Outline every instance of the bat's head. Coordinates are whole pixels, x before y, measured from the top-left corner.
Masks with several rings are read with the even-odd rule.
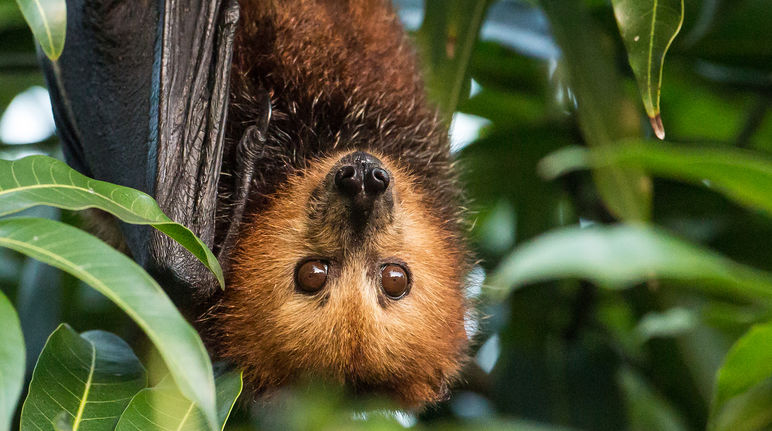
[[[388,394],[410,408],[446,398],[449,383],[456,377],[465,358],[467,342],[463,319],[467,308],[462,286],[469,266],[459,238],[431,208],[432,196],[426,193],[396,161],[360,151],[335,155],[309,163],[309,167],[290,177],[267,207],[246,224],[235,256],[231,280],[215,313],[219,354],[243,367],[246,379],[258,393],[268,391],[303,375],[330,377],[356,390]]]

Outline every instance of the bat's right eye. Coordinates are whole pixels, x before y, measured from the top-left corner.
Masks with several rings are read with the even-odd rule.
[[[326,283],[328,276],[329,265],[325,262],[320,260],[309,260],[302,263],[296,270],[296,284],[299,290],[306,293],[315,293],[322,289]]]

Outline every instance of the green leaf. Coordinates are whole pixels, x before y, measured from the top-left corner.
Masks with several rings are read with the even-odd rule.
[[[425,17],[416,37],[417,42],[422,52],[422,60],[427,69],[426,79],[429,96],[449,119],[455,111],[460,101],[465,100],[471,82],[468,71],[472,55],[485,14],[490,0],[427,0],[425,10]]]
[[[21,429],[36,429],[47,430],[69,426],[73,431],[112,429],[133,395],[147,385],[145,369],[127,344],[114,334],[102,331],[89,331],[80,335],[67,325],[63,323],[52,333],[39,357],[33,373],[28,395],[22,410]]]
[[[687,429],[683,420],[675,409],[653,389],[643,377],[630,368],[624,367],[619,370],[616,376],[625,395],[631,430],[683,431]]]
[[[589,151],[583,148],[571,147],[560,150],[546,157],[541,163],[540,169],[546,177],[553,178],[577,169],[607,166],[632,167],[641,168],[655,175],[704,185],[747,207],[761,210],[772,217],[772,161],[763,154],[732,148],[694,148],[667,146],[657,143],[642,143],[633,141],[614,148]]]
[[[7,297],[0,290],[0,340],[0,430],[9,430],[16,407],[17,402],[23,388],[25,368],[25,346],[20,324],[17,314]]]
[[[174,222],[165,215],[152,197],[137,190],[91,179],[82,175],[59,160],[44,156],[31,156],[15,161],[0,160],[0,216],[11,214],[36,205],[48,205],[71,210],[80,210],[88,208],[97,208],[110,213],[127,223],[152,226],[178,242],[188,250],[214,273],[223,288],[224,284],[222,270],[217,260],[208,247],[187,228]]]
[[[145,332],[157,348],[182,392],[201,406],[213,424],[215,416],[214,384],[209,356],[201,340],[153,278],[131,259],[94,237],[80,230],[62,223],[45,219],[23,218],[0,219],[0,246],[11,248],[69,273],[85,282],[109,298],[126,312]]]
[[[181,431],[186,430],[195,431],[207,429],[205,419],[201,411],[190,401],[181,394],[171,379],[165,378],[154,388],[144,389],[135,396],[121,417],[115,431],[163,431],[172,429]],[[223,429],[233,407],[242,389],[242,376],[240,372],[230,372],[220,376],[215,380],[217,393],[217,416],[219,428]]]
[[[615,16],[627,51],[630,64],[638,82],[645,108],[657,137],[664,140],[665,134],[660,115],[660,95],[665,55],[682,26],[684,15],[684,0],[612,0]]]
[[[727,355],[723,365],[718,372],[714,397],[711,408],[711,429],[767,429],[763,426],[772,423],[772,411],[769,403],[772,399],[772,386],[768,383],[752,390],[772,377],[772,322],[754,326],[736,342]],[[751,415],[747,409],[758,410],[758,406],[753,407],[761,397],[767,402],[763,409],[766,413]],[[760,426],[748,427],[752,416],[755,422],[761,420]],[[737,427],[744,421],[744,426]],[[729,422],[735,426],[729,427]],[[748,391],[750,396],[744,395]],[[742,415],[736,414],[743,411]]]
[[[17,0],[17,4],[21,10],[24,17],[46,56],[53,61],[57,60],[63,51],[65,40],[67,18],[66,5],[65,0]]]
[[[489,280],[488,295],[492,300],[501,300],[512,290],[529,283],[562,278],[578,278],[590,280],[606,288],[621,289],[655,278],[688,281],[691,288],[710,291],[742,298],[761,298],[768,301],[772,299],[772,275],[742,265],[716,254],[685,242],[658,230],[640,225],[620,225],[612,227],[566,228],[545,234],[521,246],[505,259]]]
[[[772,423],[772,386],[772,379],[768,379],[729,400],[720,408],[711,413],[707,429],[711,431],[768,431]]]
[[[577,120],[585,141],[592,148],[614,146],[619,139],[638,136],[640,132],[640,122],[634,104],[625,98],[621,80],[610,53],[604,49],[603,34],[597,28],[583,2],[559,0],[540,0],[549,21],[552,32],[562,52],[561,66],[556,76],[560,78],[563,73],[576,101]],[[651,181],[636,169],[623,170],[613,167],[594,169],[593,177],[600,196],[611,214],[620,219],[628,221],[648,220],[651,210]]]

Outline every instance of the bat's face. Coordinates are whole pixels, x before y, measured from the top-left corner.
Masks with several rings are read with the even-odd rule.
[[[464,358],[467,340],[464,328],[465,300],[461,289],[466,271],[464,252],[425,202],[431,200],[393,161],[361,152],[337,155],[314,162],[300,175],[292,176],[266,209],[247,224],[235,256],[232,279],[216,312],[219,354],[243,367],[246,378],[257,391],[269,390],[305,374],[332,378],[351,386],[354,390],[387,393],[411,408],[444,398],[448,383],[456,376]]]

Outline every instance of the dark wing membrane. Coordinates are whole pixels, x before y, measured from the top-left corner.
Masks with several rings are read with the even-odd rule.
[[[217,187],[221,164],[231,56],[238,11],[237,0],[136,0],[73,0],[68,2],[67,40],[63,54],[56,63],[45,62],[44,66],[53,104],[55,117],[68,162],[86,175],[145,191],[155,197],[164,211],[174,220],[187,226],[212,248],[214,239]],[[169,287],[190,297],[190,287],[207,291],[215,286],[214,279],[193,256],[161,234],[149,228],[123,225],[123,230],[134,258]]]
[[[157,171],[155,196],[162,208],[172,219],[189,227],[210,247],[214,246],[217,192],[222,162],[223,146],[233,44],[239,12],[237,0],[214,1],[166,0],[162,31],[160,77],[160,94],[158,112]],[[153,231],[153,261],[174,269],[173,275],[186,283],[211,291],[217,285],[214,277],[184,249],[159,232]]]

